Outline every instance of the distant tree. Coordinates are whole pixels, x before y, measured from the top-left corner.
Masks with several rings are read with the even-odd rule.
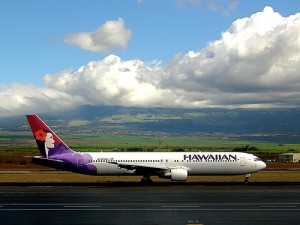
[[[140,147],[138,148],[139,147],[134,147],[132,148],[126,148],[128,149],[125,151],[131,152],[140,152],[144,150]]]
[[[172,149],[171,152],[185,152],[185,150],[181,148],[175,148],[177,149]]]
[[[246,152],[249,150],[249,145],[244,146],[246,147],[242,147],[243,151]]]
[[[259,151],[259,150],[256,146],[252,146],[248,148],[248,151]]]
[[[233,149],[234,153],[235,151],[240,152],[255,151],[259,150],[257,148],[253,146],[254,147],[249,147],[249,145],[245,145],[247,146],[241,146],[243,147]]]
[[[242,150],[242,148],[235,148],[231,151],[234,152],[241,152]]]

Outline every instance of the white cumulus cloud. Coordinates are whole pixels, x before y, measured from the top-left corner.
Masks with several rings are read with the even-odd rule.
[[[210,99],[211,105],[222,106],[231,105],[236,107],[255,106],[265,107],[265,106],[299,106],[299,101],[297,100],[291,105],[289,101],[300,95],[299,94],[300,77],[297,72],[300,68],[300,13],[286,18],[273,11],[272,7],[266,7],[263,11],[255,14],[248,18],[239,19],[233,23],[229,29],[223,32],[220,39],[209,43],[207,47],[197,52],[192,51],[186,54],[176,56],[170,63],[166,71],[166,75],[162,82],[165,89],[175,88],[179,88],[189,92],[194,92],[199,94],[198,98]]]
[[[115,105],[139,105],[146,106],[157,101],[157,95],[155,86],[143,80],[141,72],[142,71],[149,74],[156,69],[154,69],[143,62],[139,60],[122,61],[120,57],[111,54],[102,60],[90,62],[73,73],[66,71],[64,71],[55,75],[46,75],[44,79],[47,87],[63,92],[66,92],[72,95],[76,95],[83,96],[87,104],[98,105],[96,104]]]
[[[29,85],[19,84],[16,83],[11,85],[4,90],[0,91],[0,102],[1,100],[0,109],[0,116],[17,115],[22,114],[43,113],[50,112],[67,110],[77,106],[84,105],[84,99],[80,96],[71,96],[69,93],[63,92],[53,89],[47,87],[43,88],[39,88],[33,85]]]
[[[44,76],[45,88],[40,88],[18,84],[0,87],[0,114],[5,115],[15,113],[36,113],[66,109],[86,104],[93,105],[113,105],[151,107],[155,106],[170,107],[188,107],[192,108],[207,107],[240,108],[281,107],[300,107],[300,13],[285,18],[268,6],[262,12],[255,13],[249,17],[235,20],[230,27],[221,34],[220,39],[211,42],[203,49],[176,55],[165,65],[161,65],[159,61],[145,62],[137,59],[123,60],[115,55],[110,55],[100,60],[90,62],[75,71],[62,71],[55,74],[48,74]]]
[[[109,52],[115,48],[126,49],[128,43],[132,36],[132,32],[128,29],[125,28],[125,24],[123,19],[119,18],[118,20],[112,20],[106,22],[95,31],[93,32],[83,32],[71,34],[67,35],[64,40],[68,45],[72,45],[77,46],[85,50],[95,52],[105,52],[103,53]]]

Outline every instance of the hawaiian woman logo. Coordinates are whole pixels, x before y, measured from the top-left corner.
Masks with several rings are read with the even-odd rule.
[[[48,157],[48,153],[50,148],[54,148],[54,144],[55,142],[52,133],[46,130],[39,130],[35,132],[35,138],[39,147],[40,151],[43,152],[44,150],[44,154],[43,154],[47,159]]]

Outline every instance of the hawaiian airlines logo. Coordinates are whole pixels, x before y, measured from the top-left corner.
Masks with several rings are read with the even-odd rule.
[[[45,141],[45,139],[47,135],[47,133],[46,132],[42,130],[39,130],[35,132],[35,136],[36,140]]]
[[[48,158],[49,149],[56,147],[54,146],[55,142],[52,133],[46,130],[39,130],[35,132],[35,138],[40,150],[41,151],[43,152],[44,150],[45,157]]]
[[[237,157],[236,154],[188,154],[190,155],[184,154],[183,156],[184,160],[193,161],[193,160],[198,161],[237,161]]]
[[[60,143],[55,142],[53,134],[47,130],[40,129],[35,132],[34,133],[35,138],[38,146],[41,153],[44,157],[56,160],[60,160],[64,162],[68,167],[70,169],[75,171],[79,171],[83,173],[93,174],[97,174],[97,169],[94,165],[90,164],[93,159],[91,155],[86,153],[81,153],[75,152],[68,148],[60,142]]]

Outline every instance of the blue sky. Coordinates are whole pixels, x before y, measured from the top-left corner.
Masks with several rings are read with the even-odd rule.
[[[42,76],[48,73],[54,73],[66,69],[75,69],[92,60],[102,59],[107,53],[97,53],[85,51],[79,48],[66,45],[63,41],[66,34],[87,31],[93,31],[107,21],[123,18],[126,26],[133,34],[126,50],[116,50],[112,52],[126,60],[138,58],[145,61],[158,60],[166,62],[178,53],[184,53],[190,50],[198,50],[205,47],[209,41],[218,39],[221,33],[229,27],[236,19],[246,17],[261,10],[268,4],[283,15],[291,15],[300,10],[300,2],[296,0],[287,3],[281,0],[273,1],[233,1],[237,5],[225,15],[224,13],[231,1],[200,1],[199,4],[192,4],[187,1],[182,1],[183,7],[175,0],[146,0],[139,2],[135,0],[129,1],[123,0],[103,1],[91,0],[87,1],[79,0],[72,1],[64,0],[45,1],[33,0],[28,1],[14,0],[1,2],[0,12],[1,18],[0,25],[4,31],[1,36],[1,57],[2,61],[1,82],[9,83],[14,82],[21,82],[42,84]],[[220,8],[214,11],[209,9],[209,4],[217,4]]]
[[[265,20],[270,20],[277,13],[284,18],[288,18],[300,11],[300,1],[294,0],[287,1],[277,0],[270,1],[224,0],[126,0],[105,1],[91,0],[87,1],[79,0],[70,1],[66,0],[33,0],[27,1],[17,0],[1,1],[0,14],[0,26],[2,30],[0,38],[1,73],[0,88],[0,98],[8,98],[17,99],[16,106],[2,104],[3,115],[8,113],[27,112],[32,105],[32,96],[26,91],[29,87],[48,97],[42,101],[52,101],[52,95],[43,93],[45,88],[48,92],[59,92],[55,98],[61,98],[69,94],[79,97],[74,105],[89,104],[108,104],[113,101],[117,105],[124,105],[145,106],[149,104],[156,106],[164,106],[161,102],[174,90],[178,96],[173,105],[180,107],[270,107],[287,106],[282,102],[277,102],[275,93],[258,102],[243,102],[244,98],[232,101],[226,101],[233,98],[233,94],[239,95],[256,92],[262,88],[263,83],[246,86],[251,90],[244,92],[234,93],[224,90],[229,94],[226,99],[215,99],[214,92],[204,99],[197,100],[197,94],[189,93],[189,97],[182,92],[190,92],[201,93],[205,90],[202,80],[200,85],[193,87],[185,83],[186,87],[179,87],[177,81],[179,76],[185,76],[187,81],[197,83],[197,79],[187,72],[181,72],[173,77],[169,73],[175,73],[183,68],[176,68],[172,65],[184,61],[184,55],[193,52],[198,56],[212,50],[210,44],[222,40],[223,34],[229,31],[235,21],[244,18],[250,18],[257,13],[262,12],[267,5],[273,9],[273,14],[266,14]],[[147,94],[139,92],[129,94],[130,99],[122,99],[122,84],[112,88],[112,83],[105,83],[101,90],[108,88],[115,89],[110,97],[100,92],[104,100],[86,99],[84,90],[79,90],[77,96],[75,92],[76,86],[73,80],[69,83],[74,85],[72,90],[62,86],[56,87],[65,78],[74,79],[80,67],[87,68],[90,62],[96,62],[103,63],[106,56],[112,61],[112,56],[117,57],[120,63],[127,64],[134,61],[144,65],[148,72],[142,73],[139,66],[137,74],[127,80],[134,79],[133,83],[126,83],[132,88],[136,87],[137,81],[143,79],[141,90],[155,91],[158,95],[156,100],[149,100]],[[103,48],[99,50],[94,46],[89,49],[83,46],[83,36],[97,36],[95,42]],[[217,72],[212,72],[205,79],[214,83],[223,79],[212,76]],[[114,43],[110,42],[112,38],[112,32],[118,32]],[[109,24],[114,28],[104,32],[103,27]],[[222,88],[215,87],[217,92],[224,96]],[[115,80],[121,81],[120,75],[112,74]],[[277,83],[269,89],[279,88]],[[293,81],[298,81],[292,73]],[[298,102],[293,102],[292,106],[297,106]],[[98,91],[92,88],[96,96]],[[151,70],[156,75],[149,75]],[[239,85],[242,90],[245,84]],[[103,42],[106,37],[110,40]],[[101,76],[100,70],[97,76]]]

